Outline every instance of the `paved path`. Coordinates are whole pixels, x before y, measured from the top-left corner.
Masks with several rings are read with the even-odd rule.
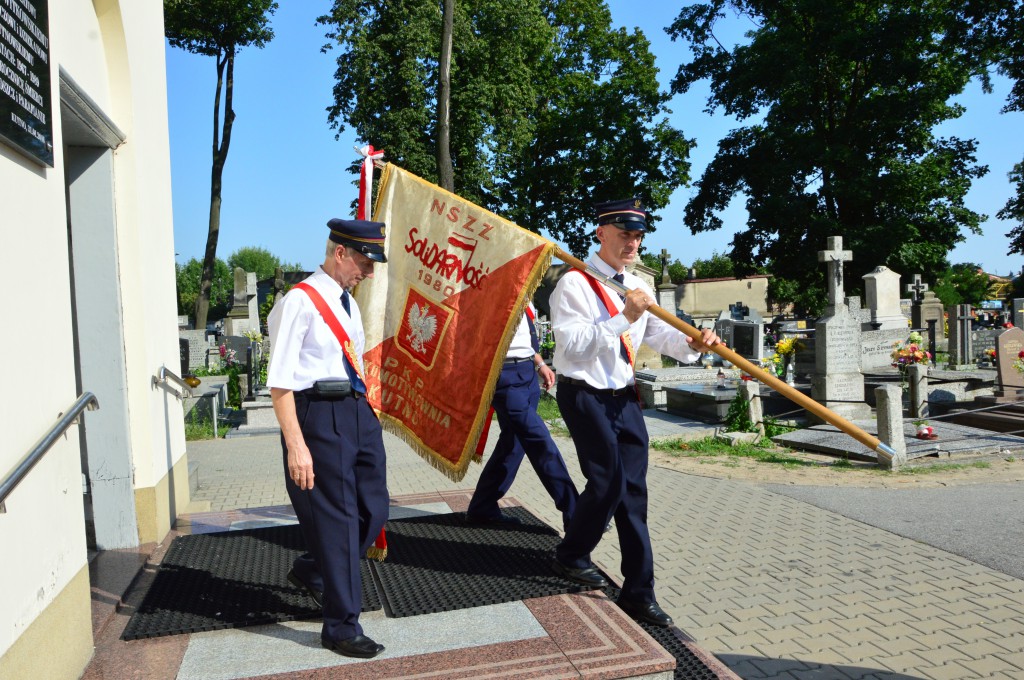
[[[874,490],[859,498],[853,489],[766,488],[757,484],[701,477],[652,466],[649,474],[651,530],[655,549],[659,600],[682,628],[743,678],[898,679],[1024,678],[1024,581],[1019,578],[1021,503],[1014,498],[1024,490],[1016,485],[991,491],[986,485],[939,490],[922,501],[901,490]],[[216,510],[287,503],[277,436],[189,443],[190,462],[199,463],[200,488],[192,497]],[[394,495],[473,486],[482,466],[474,465],[459,484],[434,471],[397,438],[386,434],[390,490]],[[553,526],[559,526],[558,515],[532,471],[524,467],[510,492]],[[1013,515],[988,512],[994,522],[1012,523],[986,540],[959,540],[986,524],[986,504],[993,500],[998,508],[1016,508]],[[602,567],[618,577],[619,553],[611,532],[593,555]],[[653,436],[688,430],[698,437],[704,426],[678,423],[661,415],[649,424]],[[958,524],[939,514],[917,511],[921,507],[969,507],[970,524]],[[556,440],[580,488],[582,481],[571,440]],[[910,533],[901,518],[913,517],[928,535]]]

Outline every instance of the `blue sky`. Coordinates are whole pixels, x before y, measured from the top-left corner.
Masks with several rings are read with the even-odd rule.
[[[356,191],[346,167],[357,156],[352,147],[372,140],[356,140],[350,129],[337,138],[326,122],[326,107],[331,105],[335,55],[321,53],[325,31],[314,20],[331,6],[330,0],[284,1],[271,19],[276,38],[263,49],[247,48],[237,56],[235,70],[235,122],[225,171],[218,256],[223,259],[242,246],[262,246],[287,262],[298,263],[309,269],[320,263],[327,218],[347,216]],[[215,60],[168,47],[166,51],[176,260],[182,262],[203,256],[208,226]],[[959,100],[969,109],[962,119],[945,124],[938,132],[979,141],[978,161],[989,166],[989,175],[974,183],[967,206],[988,216],[981,236],[970,235],[949,255],[952,262],[976,262],[993,274],[1019,273],[1024,257],[1005,255],[1012,223],[996,221],[995,216],[1014,192],[1006,175],[1024,156],[1021,113],[999,114],[1010,84],[997,79],[995,91],[987,96],[975,85]],[[747,216],[739,199],[725,212],[723,229],[694,236],[682,223],[683,208],[695,189],[679,188],[661,214],[662,220],[644,245],[653,253],[664,249],[685,264],[727,250],[733,235]],[[672,42],[664,32],[684,2],[646,1],[641,12],[635,0],[609,0],[614,24],[641,28],[651,41],[664,87],[687,55],[686,47]],[[707,89],[700,86],[670,102],[672,124],[698,142],[690,157],[692,179],[697,180],[714,154],[719,140],[738,123],[720,112],[712,116],[704,112]],[[808,250],[808,263],[815,263],[819,244]],[[733,22],[736,37],[743,31],[743,25]]]

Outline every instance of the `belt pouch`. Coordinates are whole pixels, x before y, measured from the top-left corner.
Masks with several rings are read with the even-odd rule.
[[[351,383],[347,380],[323,380],[317,381],[314,385],[314,392],[317,396],[328,399],[338,399],[352,395],[352,390]]]

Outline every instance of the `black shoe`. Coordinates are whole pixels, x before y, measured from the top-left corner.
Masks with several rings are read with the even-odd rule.
[[[502,514],[496,517],[482,517],[472,516],[466,513],[465,518],[465,522],[470,525],[483,526],[491,525],[492,526],[518,526],[522,524],[521,520],[515,517]]]
[[[287,580],[295,587],[305,591],[314,601],[318,607],[323,608],[323,598],[322,593],[304,582],[295,574],[294,570],[290,570],[287,575]]]
[[[584,568],[575,568],[564,566],[557,558],[552,561],[551,567],[553,571],[560,576],[581,585],[592,588],[601,588],[607,586],[608,582],[596,567],[592,566]]]
[[[378,655],[385,649],[383,645],[377,643],[370,638],[364,635],[358,635],[348,639],[337,641],[322,639],[322,646],[345,656],[359,658],[372,658]]]
[[[656,626],[665,627],[673,625],[674,621],[656,602],[644,603],[635,603],[628,600],[619,599],[616,604],[626,613],[635,619]]]

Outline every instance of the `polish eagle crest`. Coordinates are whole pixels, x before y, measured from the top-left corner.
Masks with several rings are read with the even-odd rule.
[[[421,306],[414,303],[410,305],[407,320],[409,331],[406,338],[413,350],[420,353],[425,353],[425,344],[431,341],[437,333],[437,317],[430,313],[429,306],[425,303]]]

